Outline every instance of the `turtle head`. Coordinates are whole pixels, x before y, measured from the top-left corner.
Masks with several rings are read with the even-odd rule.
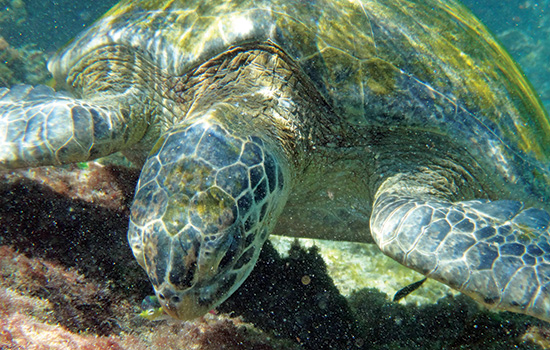
[[[128,240],[138,261],[148,274],[160,302],[167,313],[178,319],[192,319],[206,313],[229,297],[242,283],[252,270],[260,251],[285,203],[287,190],[285,183],[286,163],[272,151],[262,139],[252,136],[237,136],[229,129],[217,123],[202,119],[190,125],[175,127],[169,130],[156,144],[143,168],[137,188],[132,210]]]

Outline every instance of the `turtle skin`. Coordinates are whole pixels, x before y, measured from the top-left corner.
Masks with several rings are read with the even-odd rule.
[[[454,0],[298,1],[186,1],[124,0],[52,58],[49,67],[62,93],[44,86],[21,86],[0,90],[0,168],[7,169],[85,161],[120,151],[142,168],[131,213],[128,240],[138,262],[146,271],[164,310],[173,317],[189,320],[202,315],[230,296],[249,274],[267,237],[272,233],[376,243],[383,252],[399,262],[468,295],[488,307],[524,313],[550,321],[550,246],[549,242],[550,120],[528,81],[503,48],[467,9]]]

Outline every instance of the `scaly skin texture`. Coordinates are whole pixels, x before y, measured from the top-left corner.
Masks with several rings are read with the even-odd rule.
[[[0,168],[10,168],[81,161],[121,151],[143,166],[133,207],[128,239],[138,261],[147,272],[162,306],[171,316],[191,320],[225,300],[247,277],[267,236],[272,232],[377,243],[383,252],[402,263],[467,294],[487,306],[525,313],[550,321],[550,246],[549,242],[550,122],[536,95],[515,64],[476,18],[457,2],[434,0],[411,1],[389,0],[367,1],[320,0],[306,3],[295,1],[162,1],[128,0],[120,3],[52,59],[49,66],[59,84],[74,95],[61,95],[43,87],[0,89]]]
[[[522,150],[533,154],[539,159],[548,161],[550,124],[536,94],[517,66],[481,23],[457,1],[315,1],[304,5],[301,1],[234,1],[228,2],[127,0],[122,2],[106,14],[95,27],[69,45],[50,65],[50,70],[63,81],[67,73],[86,52],[91,52],[115,39],[150,53],[156,66],[174,75],[180,75],[193,66],[223,51],[230,45],[245,41],[263,41],[270,39],[282,47],[303,69],[343,118],[358,123],[371,123],[377,112],[394,105],[402,113],[403,106],[394,102],[419,97],[417,92],[408,92],[411,82],[403,80],[409,77],[425,88],[426,94],[441,95],[453,109],[462,107],[474,114],[483,110],[481,122]],[[436,119],[423,122],[446,133],[458,133],[454,125],[432,125]],[[376,121],[388,126],[396,121],[386,116]],[[418,116],[412,116],[405,123],[419,123]],[[450,122],[448,113],[443,122]]]
[[[285,54],[272,45],[234,48],[198,67],[183,78],[172,80],[170,88],[175,100],[184,105],[189,103],[187,121],[171,126],[152,149],[138,184],[129,231],[129,241],[140,264],[145,268],[166,312],[178,318],[189,319],[202,315],[233,293],[249,274],[268,235],[273,229],[298,174],[302,174],[306,161],[297,155],[309,154],[312,143],[321,146],[336,133],[327,131],[338,128],[339,122],[324,103],[315,104],[315,99],[302,101],[300,96],[308,91],[315,97],[313,86],[294,77],[296,68]],[[314,111],[323,125],[313,125],[307,116]],[[240,103],[249,106],[248,115],[243,115]]]

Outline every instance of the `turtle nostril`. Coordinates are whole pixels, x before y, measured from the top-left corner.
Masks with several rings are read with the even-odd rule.
[[[158,294],[159,299],[165,300],[166,299],[164,295],[161,293]]]

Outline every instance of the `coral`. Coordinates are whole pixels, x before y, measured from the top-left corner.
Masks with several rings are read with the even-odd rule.
[[[282,340],[276,340],[264,333],[260,331],[250,324],[244,323],[238,318],[228,318],[225,316],[219,316],[209,315],[193,322],[177,323],[173,324],[167,323],[160,324],[153,329],[149,331],[150,333],[146,338],[150,339],[148,343],[148,349],[189,349],[212,350],[272,350],[281,349],[291,350],[301,348],[296,344]],[[131,345],[127,347],[134,349]],[[142,339],[144,334],[141,334]]]
[[[67,348],[84,348],[88,343],[99,348],[150,349],[292,349],[292,345],[282,340],[276,340],[237,318],[229,319],[223,316],[210,316],[193,323],[151,323],[138,317],[136,306],[144,296],[152,292],[146,276],[135,261],[125,239],[128,222],[128,198],[132,198],[137,173],[131,169],[106,167],[91,164],[87,166],[40,169],[7,173],[0,177],[0,225],[3,229],[0,240],[5,245],[0,247],[0,313],[5,321],[1,333],[5,335],[2,346],[29,348],[49,345],[48,341],[51,337],[62,339]],[[97,186],[102,186],[100,199],[89,194]],[[23,333],[18,327],[40,329],[40,333]],[[78,332],[91,333],[90,337],[81,340]],[[110,338],[98,338],[94,335],[104,335]],[[17,247],[18,252],[6,245]],[[49,334],[48,338],[43,338],[42,334]]]
[[[525,316],[487,312],[465,297],[447,297],[436,304],[422,307],[405,306],[388,301],[388,297],[376,290],[365,289],[352,293],[348,301],[338,294],[316,249],[305,250],[295,245],[284,259],[268,245],[264,248],[257,266],[243,286],[218,310],[233,315],[210,315],[189,323],[160,322],[152,323],[138,318],[136,307],[144,296],[152,292],[146,276],[134,260],[126,241],[129,205],[139,171],[90,163],[87,167],[42,168],[2,174],[0,182],[0,261],[0,349],[130,349],[134,350],[207,349],[351,349],[501,349],[508,348],[525,349],[550,348],[549,327],[542,322]],[[45,54],[36,48],[51,50],[81,30],[83,16],[90,20],[100,13],[90,13],[90,8],[103,12],[98,5],[64,0],[58,2],[58,8],[68,9],[79,5],[78,11],[62,11],[64,17],[55,21],[43,20],[53,16],[51,3],[37,0],[9,0],[0,12],[0,24],[18,35],[0,37],[0,87],[21,83],[42,84],[50,77],[45,68]],[[535,84],[539,85],[542,98],[550,106],[550,87],[546,62],[548,25],[538,25],[541,37],[533,39],[522,29],[499,33],[501,40],[508,44]],[[538,18],[527,8],[518,19]],[[494,7],[485,5],[493,18],[504,24],[500,16],[494,16]],[[547,24],[549,16],[539,17],[540,24]],[[61,19],[73,25],[58,25]],[[55,31],[46,26],[56,22]],[[511,15],[519,16],[512,8]],[[106,0],[101,6],[110,6]],[[32,14],[24,8],[33,8]]]
[[[3,312],[8,313],[30,308],[39,319],[62,325],[68,329],[77,332],[84,329],[97,334],[110,334],[115,326],[108,320],[118,316],[133,312],[128,303],[117,299],[104,284],[89,282],[81,275],[73,271],[68,270],[54,263],[37,259],[30,259],[23,255],[15,253],[12,249],[5,246],[0,246],[0,274],[2,278],[0,285],[6,289],[5,293],[0,293],[3,300]],[[42,298],[48,301],[47,305],[37,304],[36,298]],[[19,293],[18,297],[11,297],[8,288]],[[117,315],[117,311],[123,313]],[[116,308],[111,307],[116,304]]]
[[[306,250],[294,243],[286,257],[282,257],[267,243],[253,272],[237,292],[217,309],[232,316],[210,315],[190,323],[160,322],[152,323],[138,317],[137,306],[145,296],[152,293],[147,277],[135,261],[126,242],[129,206],[138,171],[120,167],[98,166],[92,163],[87,166],[73,166],[60,169],[37,169],[32,171],[7,173],[0,177],[0,244],[12,246],[0,248],[0,313],[2,320],[1,334],[4,348],[27,347],[20,344],[40,344],[40,334],[20,332],[16,326],[25,324],[34,329],[43,329],[44,334],[54,333],[69,344],[98,344],[98,348],[147,349],[290,349],[297,347],[304,349],[415,349],[419,348],[494,349],[514,347],[518,349],[537,349],[542,336],[522,336],[527,333],[534,334],[534,326],[544,330],[545,324],[530,317],[482,310],[472,301],[464,297],[447,297],[436,304],[422,307],[406,306],[391,302],[385,294],[367,288],[351,294],[348,301],[340,294],[328,274],[324,262],[314,246]]]
[[[113,330],[111,325],[105,322],[116,315],[116,310],[122,311],[121,302],[125,307],[124,313],[131,312],[129,305],[121,301],[116,309],[109,307],[117,299],[112,296],[105,286],[85,280],[83,276],[55,264],[37,259],[30,259],[5,246],[0,246],[0,253],[0,324],[0,349],[122,349],[116,340],[94,335],[78,335],[79,331],[86,330],[96,333],[109,333]]]
[[[524,335],[522,339],[528,342],[536,344],[540,346],[545,349],[550,349],[550,326],[546,325],[536,326],[531,326]]]
[[[31,44],[15,49],[0,35],[0,87],[24,83],[33,84],[44,84],[51,76],[46,67],[46,56],[42,51],[35,49]]]
[[[8,25],[13,24],[20,25],[24,24],[27,17],[27,12],[23,0],[2,0],[0,3],[1,8],[0,11],[0,25]]]
[[[52,349],[146,350],[196,349],[203,350],[226,349],[231,350],[265,350],[292,349],[298,347],[286,341],[276,340],[237,318],[209,315],[194,322],[162,322],[155,324],[136,317],[136,311],[131,305],[109,290],[107,285],[89,281],[81,275],[40,259],[30,259],[3,245],[0,249],[0,273],[2,277],[0,288],[0,350],[15,349],[25,350],[38,349]]]
[[[151,287],[145,274],[135,261],[126,241],[129,209],[128,204],[131,199],[138,173],[130,169],[96,166],[91,164],[88,169],[81,169],[76,166],[58,169],[46,168],[4,174],[0,183],[0,224],[3,229],[0,239],[0,244],[8,244],[31,257],[37,256],[76,269],[83,274],[98,281],[119,281],[113,287],[125,291],[131,290],[139,298],[151,293]]]
[[[53,350],[73,350],[71,349],[91,350],[95,349],[102,350],[124,350],[117,340],[103,337],[99,337],[92,335],[79,335],[66,330],[61,327],[38,322],[27,316],[16,313],[0,320],[0,349],[40,350],[44,349]]]
[[[298,347],[287,342],[276,341],[256,330],[252,326],[233,319],[203,319],[194,323],[184,323],[176,325],[161,324],[154,328],[148,328],[138,329],[139,333],[115,335],[104,337],[88,334],[80,334],[66,330],[62,327],[37,321],[31,317],[15,313],[0,319],[0,348],[4,350],[11,349],[32,350],[36,349],[61,350],[171,350],[187,349],[208,350],[269,350],[298,349]]]
[[[97,162],[88,162],[68,165],[61,167],[53,167],[49,166],[17,170],[9,172],[0,173],[0,180],[7,184],[13,184],[18,182],[28,180],[43,186],[65,197],[80,200],[113,210],[127,211],[133,196],[134,187],[139,175],[139,170],[121,166],[119,167],[110,164],[104,165]]]

